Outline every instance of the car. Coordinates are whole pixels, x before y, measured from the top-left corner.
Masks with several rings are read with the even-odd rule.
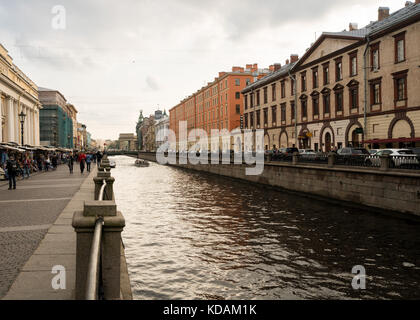
[[[419,167],[420,163],[419,160],[420,156],[414,153],[413,149],[384,149],[378,151],[373,157],[369,157],[369,160],[372,165],[380,166],[380,160],[381,162],[380,156],[387,155],[391,156],[391,167],[398,167],[402,168],[407,167]]]
[[[273,160],[291,160],[294,153],[299,153],[299,151],[298,149],[294,147],[289,147],[291,148],[281,148],[278,153],[273,155]]]
[[[116,164],[115,160],[110,160],[110,167],[112,168],[116,168]]]
[[[420,156],[420,148],[412,148],[411,151],[412,149],[413,153],[417,155],[418,156]]]
[[[301,149],[300,151],[299,149],[299,154],[304,156],[307,155],[316,155],[315,151],[311,149]]]
[[[338,155],[347,156],[353,156],[366,155],[370,155],[369,151],[367,149],[363,148],[356,148],[346,147],[348,148],[343,148],[338,150],[337,153]]]
[[[369,150],[368,150],[371,155],[374,155],[379,151],[381,150],[377,149],[371,149]]]

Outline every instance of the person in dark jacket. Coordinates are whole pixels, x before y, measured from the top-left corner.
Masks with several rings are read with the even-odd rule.
[[[9,183],[9,190],[11,190],[13,185],[13,189],[16,189],[16,176],[18,169],[18,165],[16,161],[13,156],[7,161],[6,167],[8,175]]]
[[[68,158],[68,165],[70,172],[70,174],[73,174],[74,163],[74,159],[72,154],[70,154]]]

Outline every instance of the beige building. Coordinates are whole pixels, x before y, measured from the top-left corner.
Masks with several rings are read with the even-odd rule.
[[[245,101],[244,123],[246,128],[259,128],[265,130],[265,148],[296,146],[300,148],[310,148],[329,152],[333,147],[356,146],[364,145],[371,148],[390,147],[409,147],[420,146],[420,52],[420,0],[415,3],[407,2],[406,6],[390,15],[388,8],[379,8],[378,20],[361,29],[352,23],[347,31],[335,33],[324,33],[309,49],[300,60],[295,54],[282,68],[242,90]]]
[[[78,129],[77,122],[77,116],[78,112],[74,105],[72,104],[67,104],[67,111],[72,120],[73,130],[73,135],[72,140],[73,138],[73,146],[76,147],[77,143],[77,127]]]
[[[38,88],[35,83],[28,78],[14,63],[7,50],[0,44],[0,142],[12,142],[21,144],[22,140],[20,119],[18,114],[22,113],[26,115],[24,125],[23,140],[25,144],[36,146],[40,145],[39,124],[39,111],[41,107],[38,97]]]

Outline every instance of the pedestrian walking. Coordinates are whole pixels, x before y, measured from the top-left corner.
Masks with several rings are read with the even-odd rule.
[[[13,189],[16,189],[16,176],[18,169],[18,165],[13,156],[11,156],[7,162],[6,169],[7,169],[9,184],[9,190]]]
[[[80,169],[82,175],[84,173],[86,158],[86,156],[82,151],[79,155],[78,161],[80,162]]]
[[[52,164],[53,170],[56,170],[57,168],[58,159],[57,155],[53,155],[52,158]]]
[[[86,162],[87,170],[89,173],[91,170],[92,155],[91,154],[87,154],[86,158]]]
[[[23,178],[24,180],[26,175],[28,179],[30,178],[31,162],[31,161],[28,156],[26,156],[23,162]]]
[[[68,158],[68,165],[70,173],[71,174],[73,174],[74,163],[74,159],[72,154],[70,154]]]

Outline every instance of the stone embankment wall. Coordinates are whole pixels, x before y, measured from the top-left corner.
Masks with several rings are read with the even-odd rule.
[[[420,217],[420,173],[407,170],[394,170],[384,171],[374,168],[337,167],[330,168],[320,165],[295,165],[287,163],[266,163],[263,174],[258,176],[246,176],[245,171],[246,165],[175,165],[179,167],[209,173],[290,190],[295,192],[304,193],[368,206],[376,208],[406,213]],[[151,161],[157,161],[154,153],[139,153],[140,158]]]

